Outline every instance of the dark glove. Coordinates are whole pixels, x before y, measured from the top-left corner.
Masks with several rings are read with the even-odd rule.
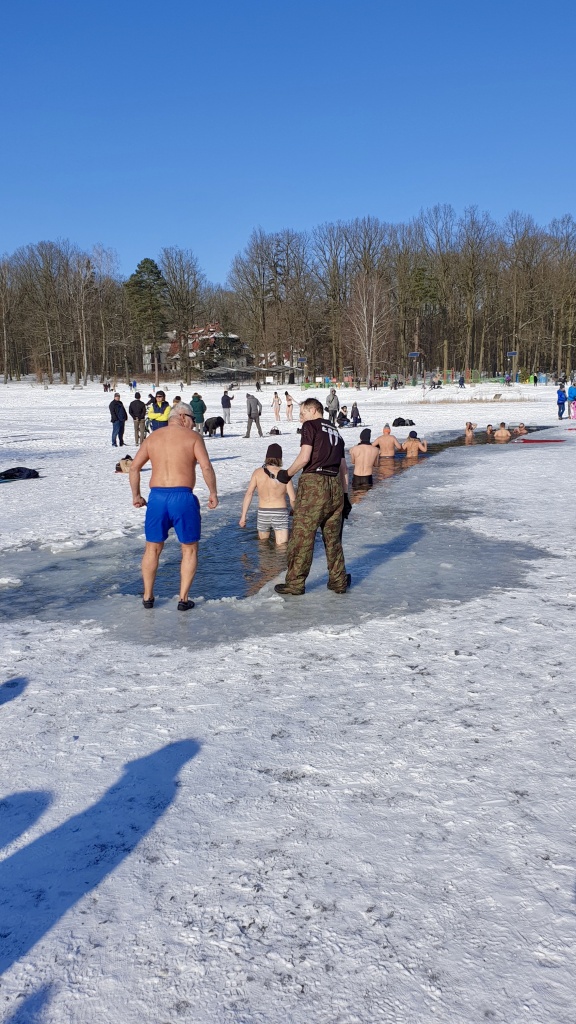
[[[291,479],[286,470],[280,469],[276,475],[276,479],[283,484],[288,484]]]
[[[343,512],[343,519],[347,519],[352,509],[352,505],[349,498],[346,493],[344,497]]]

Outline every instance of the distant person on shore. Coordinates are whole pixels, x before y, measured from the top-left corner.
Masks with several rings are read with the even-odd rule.
[[[203,434],[204,418],[204,414],[207,407],[201,396],[198,392],[194,392],[190,403],[195,421],[195,429],[199,434]]]
[[[141,394],[137,391],[135,394],[134,400],[130,403],[128,411],[133,420],[134,434],[135,443],[137,446],[141,444],[145,437],[146,406],[141,400]]]
[[[334,388],[331,388],[329,395],[326,401],[325,408],[328,413],[328,419],[331,424],[335,426],[336,424],[336,417],[340,407],[339,399]]]
[[[566,392],[563,384],[561,384],[557,392],[558,419],[561,421],[564,415],[567,398]]]
[[[419,439],[415,430],[411,430],[408,437],[403,443],[401,447],[406,453],[407,459],[414,459],[418,458],[419,454],[427,452],[427,441]]]
[[[340,411],[337,416],[337,421],[336,425],[340,428],[350,425],[350,420],[348,414],[347,406],[343,405]]]
[[[171,408],[173,408],[179,404],[182,401],[181,396],[175,396]]]
[[[225,390],[222,396],[221,400],[221,404],[223,412],[223,418],[225,423],[230,424],[231,420],[231,403],[234,399],[235,396],[230,396],[228,390]]]
[[[391,434],[390,424],[386,423],[383,429],[383,433],[371,444],[378,449],[380,458],[394,458],[395,452],[401,450],[402,446],[395,436]]]
[[[111,403],[109,404],[109,408],[112,425],[112,447],[124,446],[124,432],[127,419],[127,413],[123,404],[120,399],[120,394],[116,392]]]
[[[260,393],[262,389],[261,384],[259,380],[257,380],[256,383],[256,390],[259,394]]]
[[[289,537],[289,514],[286,502],[287,495],[292,509],[294,506],[296,495],[292,482],[285,484],[276,479],[276,472],[282,465],[283,450],[279,444],[273,443],[268,446],[265,458],[264,465],[253,472],[249,485],[244,497],[241,515],[239,522],[240,527],[245,528],[248,511],[255,492],[258,496],[257,529],[259,539],[265,541],[269,539],[271,530],[273,530],[276,545],[287,544]]]
[[[464,375],[461,374],[459,378],[458,383],[459,388],[464,389],[465,387],[465,380]]]
[[[352,479],[352,490],[367,490],[373,486],[373,480],[372,471],[379,461],[379,450],[373,447],[371,441],[371,431],[368,427],[361,431],[359,443],[350,449],[350,457],[354,471]]]
[[[568,388],[567,395],[567,413],[569,418],[576,419],[576,411],[574,407],[576,403],[576,385],[572,382]]]
[[[250,437],[251,429],[254,422],[261,438],[263,435],[262,429],[260,423],[260,417],[262,413],[262,405],[258,399],[250,393],[246,393],[247,407],[247,423],[246,434],[243,436],[246,438]]]
[[[293,421],[293,405],[295,404],[299,405],[299,403],[290,395],[288,391],[285,391],[286,415],[287,421]]]
[[[494,440],[501,442],[505,442],[509,441],[512,435],[510,431],[506,427],[505,422],[501,422],[499,427],[494,434]]]
[[[215,509],[218,504],[216,477],[203,440],[194,430],[194,419],[190,405],[182,403],[170,412],[166,430],[160,430],[149,435],[140,447],[132,463],[130,476],[133,504],[137,508],[147,506],[145,525],[146,546],[142,562],[142,571],[144,586],[143,605],[147,610],[154,607],[154,585],[160,556],[169,531],[173,527],[182,547],[178,611],[186,611],[194,607],[194,602],[189,600],[189,592],[196,570],[201,526],[199,501],[193,492],[196,480],[196,464],[199,465],[209,491],[208,508]],[[152,465],[148,503],[140,494],[140,470],[149,460]]]
[[[282,402],[277,392],[275,390],[271,406],[273,410],[276,422],[280,422],[280,409]]]
[[[357,427],[358,424],[362,422],[358,407],[356,401],[354,401],[351,408],[350,416],[352,423],[352,427]]]

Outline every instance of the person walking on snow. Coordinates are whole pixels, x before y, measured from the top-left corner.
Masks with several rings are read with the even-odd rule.
[[[127,420],[127,414],[124,406],[120,399],[120,394],[116,392],[112,401],[109,405],[109,409],[111,417],[112,427],[112,447],[124,446],[124,434],[125,424]]]
[[[246,393],[247,407],[247,423],[246,434],[243,436],[246,438],[250,437],[252,424],[255,423],[259,434],[262,438],[263,434],[260,423],[260,417],[262,413],[262,406],[260,402],[256,397],[249,393]]]
[[[557,392],[557,398],[558,416],[559,420],[562,420],[565,411],[565,407],[567,399],[566,393],[563,385],[561,385]]]

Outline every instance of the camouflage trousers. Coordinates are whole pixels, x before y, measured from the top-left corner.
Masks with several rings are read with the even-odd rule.
[[[287,552],[288,566],[285,583],[295,593],[303,593],[312,562],[316,530],[321,529],[326,554],[330,588],[343,591],[346,587],[346,572],[341,539],[342,514],[344,495],[339,476],[331,477],[321,475],[303,474],[299,482],[294,509],[293,524]]]

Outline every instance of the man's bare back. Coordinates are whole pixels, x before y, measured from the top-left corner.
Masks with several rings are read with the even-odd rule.
[[[134,505],[138,506],[145,503],[140,494],[140,470],[149,460],[153,468],[149,487],[185,487],[194,488],[196,481],[196,465],[199,465],[210,492],[208,504],[209,508],[215,508],[218,503],[215,474],[202,437],[193,430],[192,420],[186,417],[170,418],[166,429],[155,431],[147,437],[139,449],[132,463],[130,477]]]
[[[289,487],[295,496],[293,485],[285,485],[276,480],[277,467],[270,467],[268,473],[261,467],[254,471],[251,482],[257,490],[259,507],[268,509],[275,508],[286,508],[286,494]]]
[[[379,456],[379,451],[370,444],[359,443],[350,449],[350,456],[354,469],[354,476],[371,476],[374,466],[378,464]]]
[[[427,452],[427,441],[409,437],[402,445],[402,448],[406,453],[407,458],[417,458],[420,452],[425,453]]]
[[[505,427],[505,423],[502,422],[498,430],[493,434],[495,441],[508,441],[512,436],[509,430]]]
[[[372,446],[377,448],[379,452],[379,456],[383,458],[389,458],[394,457],[396,451],[401,449],[401,445],[395,436],[385,429],[382,435],[372,442]]]

